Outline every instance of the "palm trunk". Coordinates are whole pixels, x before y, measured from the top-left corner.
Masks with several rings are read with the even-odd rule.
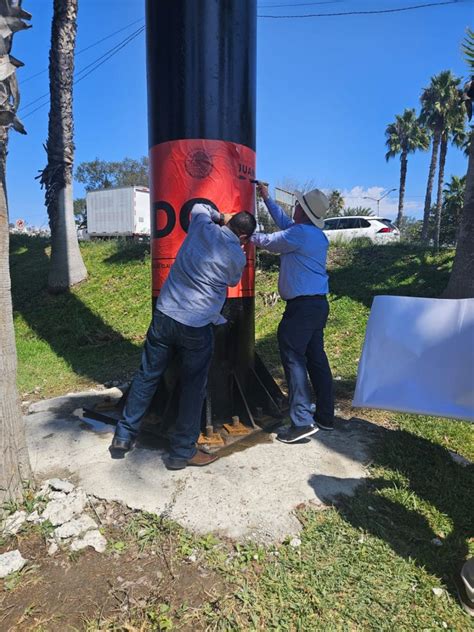
[[[0,384],[0,513],[6,500],[20,499],[22,494],[22,481],[30,477],[30,468],[26,444],[22,414],[17,391],[16,380],[17,361],[12,313],[11,286],[9,270],[9,241],[8,210],[5,179],[5,172],[7,148],[7,130],[0,127],[0,365],[2,373]]]
[[[8,210],[6,187],[6,164],[8,140],[8,131],[11,126],[21,133],[26,133],[16,114],[19,101],[19,94],[16,73],[17,60],[12,64],[14,58],[10,55],[13,33],[29,26],[22,20],[29,20],[32,16],[21,8],[21,0],[14,2],[8,0],[0,3],[0,21],[3,27],[0,31],[0,49],[2,57],[2,75],[0,82],[0,316],[0,516],[6,501],[20,499],[22,495],[23,481],[31,476],[22,415],[16,384],[17,361],[13,321],[11,291],[11,282],[9,268],[9,233]]]
[[[431,205],[432,192],[437,163],[440,140],[440,131],[434,131],[433,138],[432,155],[430,164],[424,208],[423,224],[422,228],[421,239],[422,242],[427,243],[429,239],[429,228]]]
[[[400,228],[403,217],[403,213],[405,192],[407,171],[407,152],[405,151],[401,153],[400,161],[401,161],[400,177],[399,196],[399,200],[398,213],[396,223]]]
[[[87,271],[83,262],[78,243],[73,211],[72,175],[74,154],[73,131],[73,90],[74,56],[78,0],[54,0],[54,8],[49,69],[51,104],[49,118],[47,149],[48,163],[42,174],[41,182],[46,188],[46,204],[48,208],[52,247],[50,269],[48,281],[49,289],[54,292],[63,292],[87,277]]]
[[[435,217],[434,238],[434,245],[436,250],[439,250],[442,204],[443,186],[448,142],[445,134],[443,133],[440,148],[439,165],[438,180],[437,197]]]
[[[468,169],[466,179],[466,185],[463,208],[460,225],[456,253],[450,278],[446,289],[442,298],[474,298],[474,183],[474,140],[473,133],[471,133],[471,140]]]

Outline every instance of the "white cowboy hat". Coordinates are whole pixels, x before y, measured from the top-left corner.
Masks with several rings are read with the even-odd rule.
[[[325,217],[329,207],[329,201],[326,195],[318,189],[315,189],[304,194],[300,191],[295,191],[295,197],[305,213],[314,225],[321,229],[324,228],[324,217]]]

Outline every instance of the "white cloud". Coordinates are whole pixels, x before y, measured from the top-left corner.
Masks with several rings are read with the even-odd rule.
[[[346,207],[356,207],[358,206],[371,208],[376,215],[377,213],[377,203],[375,200],[381,197],[386,191],[385,187],[374,186],[366,188],[362,186],[356,186],[349,190],[347,189],[340,190],[344,199]],[[382,216],[392,219],[396,217],[398,210],[398,190],[391,193],[380,202],[379,211]],[[422,203],[405,196],[404,207],[404,211],[405,215],[419,216],[422,211]],[[374,198],[374,200],[364,199],[367,197]]]

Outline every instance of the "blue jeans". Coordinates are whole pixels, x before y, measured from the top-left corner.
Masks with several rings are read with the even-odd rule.
[[[117,425],[115,437],[127,440],[133,439],[138,433],[141,420],[148,408],[156,391],[160,379],[166,370],[174,353],[180,356],[180,378],[181,386],[178,417],[169,435],[170,445],[170,457],[189,460],[196,452],[196,444],[201,428],[201,415],[206,392],[208,374],[213,352],[214,336],[211,324],[201,327],[193,327],[182,324],[156,310],[149,328],[142,356],[141,365],[133,380],[127,396],[122,418]]]
[[[329,306],[326,298],[298,297],[288,302],[278,329],[278,339],[281,358],[288,386],[291,422],[296,426],[306,426],[314,423],[313,415],[311,411],[311,394],[308,378],[308,372],[316,398],[316,410],[315,419],[321,421],[332,421],[334,416],[334,403],[332,374],[324,348],[324,330],[329,312]]]

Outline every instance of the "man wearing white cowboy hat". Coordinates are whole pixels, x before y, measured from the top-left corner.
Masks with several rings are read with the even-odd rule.
[[[272,218],[281,230],[272,234],[256,233],[250,239],[256,246],[281,255],[278,287],[281,297],[288,303],[278,329],[278,339],[281,358],[287,381],[289,393],[291,427],[279,433],[277,437],[282,442],[293,443],[313,434],[319,429],[330,430],[334,429],[334,404],[332,375],[324,347],[324,330],[329,312],[327,297],[328,289],[328,279],[326,268],[328,240],[323,231],[325,216],[329,206],[328,198],[320,190],[315,189],[307,193],[295,192],[297,200],[292,221],[269,196],[267,186],[258,182],[257,188],[265,203]],[[316,398],[316,411],[313,416],[311,405],[311,394],[308,379],[308,372]]]

